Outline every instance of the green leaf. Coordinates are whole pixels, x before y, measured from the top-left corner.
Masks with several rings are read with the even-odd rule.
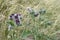
[[[11,21],[6,22],[9,24],[13,26],[15,26],[13,21],[9,20]]]
[[[23,34],[22,35],[23,38],[26,38],[31,32],[28,30],[24,30]]]

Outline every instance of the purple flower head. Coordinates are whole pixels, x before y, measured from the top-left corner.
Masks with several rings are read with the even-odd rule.
[[[10,15],[10,19],[11,19],[17,24],[15,25],[19,25],[21,20],[21,14],[12,14]]]
[[[10,16],[10,20],[14,20],[13,19],[14,14],[11,14]]]
[[[15,19],[18,19],[18,15],[15,15]]]
[[[16,23],[18,26],[20,23],[20,22],[17,18]]]

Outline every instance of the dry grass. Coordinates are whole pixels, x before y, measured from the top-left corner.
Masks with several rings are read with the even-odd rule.
[[[27,36],[28,34],[32,34],[34,36],[34,40],[60,40],[58,38],[60,38],[60,36],[55,36],[59,34],[60,35],[59,32],[60,32],[60,0],[0,0],[0,40],[22,40],[22,38],[25,38],[25,40],[26,40],[25,36]],[[12,14],[12,13],[21,13],[23,15],[23,18],[24,20],[22,21],[23,22],[23,25],[19,27],[16,27],[14,29],[8,32],[7,29],[8,26],[6,25],[6,22],[7,21],[10,14]],[[45,15],[43,15],[44,18],[43,19],[47,21],[53,21],[53,23],[51,23],[51,25],[46,25],[44,21],[39,21],[37,16],[37,18],[35,18],[35,21],[33,21],[33,18],[29,17],[30,15],[27,14],[27,11],[26,10],[27,7],[32,7],[34,9],[38,11],[39,9],[44,8],[46,9],[46,14]],[[7,33],[8,35],[12,35],[15,32],[16,35],[16,39],[14,38],[14,36],[12,38],[7,38]],[[29,25],[26,24],[27,20],[32,19],[30,20],[31,24]],[[26,18],[27,15],[29,16]],[[34,23],[36,23],[34,24]],[[41,23],[39,24],[39,23]],[[45,26],[47,26],[45,27]],[[34,29],[33,29],[34,28]],[[16,32],[15,31],[16,31]],[[40,36],[39,36],[40,35]]]

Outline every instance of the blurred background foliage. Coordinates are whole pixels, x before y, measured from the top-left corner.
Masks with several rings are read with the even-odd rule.
[[[25,39],[28,40],[26,39],[28,35],[32,35],[34,37],[34,40],[60,40],[60,36],[59,35],[60,35],[59,31],[60,32],[60,0],[0,0],[0,40],[23,40],[24,39],[25,40]],[[7,28],[8,27],[6,23],[6,21],[8,21],[8,17],[10,16],[10,14],[12,14],[12,13],[21,13],[23,15],[22,26],[19,26],[19,27],[14,27],[14,29],[10,31],[7,30]],[[26,10],[27,7],[30,7],[33,8],[34,10],[37,10],[37,11],[40,10],[42,8],[46,9],[46,13],[44,15],[39,15],[38,17],[35,17],[35,22],[32,17],[30,17],[30,15],[27,13],[27,10]],[[41,19],[40,20],[38,19],[40,17]],[[9,36],[8,35],[9,35]],[[15,36],[14,36],[15,35]],[[8,37],[7,37],[8,36]]]

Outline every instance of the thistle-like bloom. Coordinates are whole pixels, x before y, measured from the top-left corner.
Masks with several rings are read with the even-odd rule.
[[[22,15],[20,14],[11,14],[10,16],[10,20],[14,21],[16,24],[16,25],[20,25],[21,23]]]

